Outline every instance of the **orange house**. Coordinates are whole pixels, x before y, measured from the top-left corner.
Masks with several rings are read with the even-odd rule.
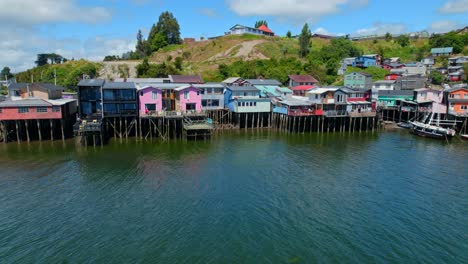
[[[448,110],[449,114],[450,114],[458,116],[468,116],[468,88],[455,88],[448,90],[448,101],[449,105]]]

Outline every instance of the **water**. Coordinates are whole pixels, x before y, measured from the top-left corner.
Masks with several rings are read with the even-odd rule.
[[[131,143],[123,144],[113,143],[102,148],[77,149],[71,141],[65,145],[60,142],[0,145],[0,263],[104,263],[296,263],[329,262],[363,263],[388,262],[467,263],[468,199],[468,151],[467,144],[455,139],[448,145],[443,142],[415,137],[403,132],[344,135],[280,135],[270,132],[233,133],[216,137],[210,142]]]

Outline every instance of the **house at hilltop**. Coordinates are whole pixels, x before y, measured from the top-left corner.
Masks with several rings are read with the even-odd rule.
[[[452,54],[453,52],[453,47],[445,47],[441,48],[432,48],[431,51],[432,56],[448,56]]]
[[[273,31],[266,26],[264,25],[259,26],[261,27],[256,28],[245,26],[238,24],[237,24],[232,27],[231,27],[229,31],[224,34],[227,35],[236,35],[249,34],[265,36],[273,36],[275,35]]]

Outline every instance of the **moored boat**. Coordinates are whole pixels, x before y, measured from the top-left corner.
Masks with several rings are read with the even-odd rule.
[[[428,122],[410,121],[408,122],[412,125],[411,132],[412,133],[419,136],[432,138],[439,139],[450,139],[456,135],[456,131],[455,130],[450,128],[446,128],[436,125],[433,123],[433,119],[434,113],[432,113]],[[440,123],[440,120],[438,120],[438,123]],[[427,118],[424,119],[427,120]]]
[[[401,122],[396,124],[398,125],[397,126],[401,128],[408,129],[414,128],[413,127],[413,125],[411,123],[407,122]]]
[[[460,134],[460,137],[463,139],[468,140],[468,134]]]

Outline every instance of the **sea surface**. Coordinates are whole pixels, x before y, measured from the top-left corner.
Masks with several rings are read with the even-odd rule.
[[[11,144],[0,144],[0,263],[337,263],[468,263],[468,143],[454,138],[451,143],[415,137],[404,131],[374,133],[281,135],[270,131],[225,132],[208,141],[188,142],[113,142],[103,147],[76,147],[73,141]]]

